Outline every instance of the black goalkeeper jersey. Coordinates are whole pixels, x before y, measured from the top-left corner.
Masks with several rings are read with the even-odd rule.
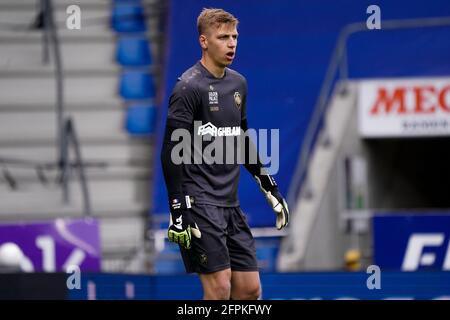
[[[170,97],[169,103],[168,118],[188,124],[190,128],[191,148],[190,163],[183,164],[183,177],[181,183],[184,194],[193,196],[197,204],[209,204],[227,207],[238,206],[239,202],[237,193],[240,169],[238,159],[240,150],[237,142],[241,135],[241,121],[246,118],[246,106],[247,86],[246,79],[236,71],[226,68],[223,78],[215,78],[199,61],[180,77]],[[211,148],[214,141],[216,148]],[[221,144],[222,148],[218,148]]]

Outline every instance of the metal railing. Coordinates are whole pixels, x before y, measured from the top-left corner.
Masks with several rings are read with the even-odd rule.
[[[52,0],[40,0],[38,11],[34,27],[43,31],[43,38],[42,40],[43,48],[42,52],[44,65],[50,63],[50,53],[51,51],[55,65],[56,95],[56,119],[57,133],[56,137],[57,157],[55,163],[42,163],[20,159],[4,158],[0,158],[0,162],[3,166],[2,175],[13,190],[16,185],[15,179],[6,167],[6,165],[27,167],[35,169],[41,182],[46,180],[42,170],[45,168],[58,168],[60,176],[58,180],[62,187],[63,193],[63,203],[67,205],[70,201],[69,190],[70,175],[69,172],[70,168],[74,168],[79,171],[79,176],[82,192],[84,214],[88,216],[92,214],[90,196],[86,178],[85,167],[93,164],[84,162],[82,158],[79,142],[74,122],[71,117],[65,115],[64,100],[64,87],[63,78],[64,78],[60,46],[60,44],[55,24],[53,3]],[[69,161],[69,149],[71,145],[74,149],[75,155],[75,162]]]
[[[336,79],[344,82],[349,79],[347,55],[347,43],[350,36],[356,33],[363,32],[379,32],[381,31],[368,29],[365,22],[360,22],[347,25],[341,30],[323,81],[318,98],[314,107],[312,116],[309,122],[302,145],[300,155],[288,193],[287,201],[293,207],[301,191],[302,186],[307,180],[307,168],[309,164],[315,141],[325,117],[324,118],[334,85],[337,83]],[[419,28],[450,26],[450,17],[439,17],[435,18],[406,19],[402,20],[388,20],[382,21],[382,31],[386,30]]]
[[[58,156],[57,163],[60,170],[64,204],[69,204],[69,183],[70,175],[68,175],[69,163],[69,148],[72,143],[75,151],[76,160],[75,164],[78,170],[83,197],[83,202],[85,215],[91,215],[91,207],[90,196],[86,179],[85,168],[82,158],[80,147],[73,120],[69,117],[65,116],[64,103],[64,99],[63,70],[59,38],[57,32],[57,28],[55,24],[53,2],[52,0],[41,0],[41,10],[39,14],[43,16],[43,33],[44,43],[43,57],[44,63],[49,61],[49,48],[52,48],[55,67],[56,89],[56,114],[57,136]]]

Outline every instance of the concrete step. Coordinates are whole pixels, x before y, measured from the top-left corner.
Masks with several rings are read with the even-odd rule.
[[[62,29],[58,30],[58,37],[61,44],[68,43],[115,43],[118,34],[110,30],[98,30],[86,28],[79,30],[74,30]],[[42,38],[43,34],[42,31],[28,30],[21,30],[12,31],[6,28],[0,29],[0,44],[25,43],[38,45],[42,45]],[[160,44],[163,39],[164,35],[157,32],[148,31],[141,34],[141,35],[146,37],[151,43]],[[154,54],[157,51],[153,51]]]
[[[0,219],[2,222],[33,221],[47,219],[84,217],[85,215],[82,204],[62,206],[62,196],[58,194],[58,203],[41,206],[33,208],[32,206],[16,206],[9,208],[0,207]],[[106,203],[96,203],[92,210],[92,216],[97,218],[106,217],[120,218],[121,217],[133,217],[142,216],[148,214],[148,206],[146,205],[133,202],[117,202],[109,201]]]
[[[87,7],[80,7],[82,8],[80,29],[68,29],[66,23],[69,16],[66,12],[66,6],[62,6],[55,14],[55,24],[57,28],[57,33],[62,40],[66,39],[71,40],[85,41],[94,40],[112,41],[116,38],[116,33],[111,27],[111,11],[109,8],[105,9],[99,9]],[[10,42],[37,41],[42,41],[42,30],[31,30],[30,27],[35,19],[36,15],[35,9],[26,6],[21,9],[15,9],[0,5],[0,20],[2,24],[0,31],[0,37],[2,41],[9,40]],[[149,15],[155,15],[155,19],[147,19],[147,30],[145,33],[152,42],[159,41],[162,36],[158,30],[158,23],[157,15],[160,13],[147,10]]]
[[[69,30],[65,29],[58,31],[58,36],[60,43],[114,43],[116,40],[116,35],[112,31],[94,30],[86,28],[81,30]],[[26,43],[38,45],[42,45],[43,39],[43,35],[42,31],[28,30],[21,30],[13,31],[3,28],[5,29],[0,29],[0,44],[22,43]]]
[[[124,102],[119,99],[115,99],[114,101],[90,102],[89,103],[83,102],[78,103],[76,102],[65,102],[64,106],[65,110],[69,113],[85,111],[85,112],[90,111],[120,111],[124,112],[126,106]],[[55,112],[55,102],[49,103],[41,102],[21,104],[3,104],[0,100],[0,112],[5,113],[3,114],[10,112],[14,113],[33,112]]]
[[[53,185],[45,186],[39,183],[30,183],[26,185],[20,185],[18,191],[11,191],[7,185],[0,183],[0,219],[31,219],[49,217],[72,216],[80,216],[83,212],[83,201],[80,184],[78,180],[72,180],[69,185],[70,197],[70,201],[69,205],[63,205],[62,198],[62,191],[60,185]],[[138,215],[147,210],[148,206],[148,195],[149,179],[121,179],[113,181],[92,181],[88,180],[88,186],[91,198],[93,214],[99,216],[117,216]]]
[[[111,4],[111,0],[59,0],[53,1],[54,5],[57,10],[61,10],[65,8],[70,5],[77,5],[85,7],[94,8],[109,8],[110,4]],[[38,6],[41,0],[3,0],[0,5],[0,9],[3,8],[17,9],[26,10],[32,10]]]
[[[329,189],[336,186],[330,186],[330,180],[338,157],[339,151],[344,141],[346,129],[348,130],[351,117],[355,107],[356,86],[347,86],[347,95],[341,95],[342,91],[339,85],[336,86],[325,116],[325,125],[317,142],[312,151],[311,157],[308,166],[307,187],[310,197],[305,196],[306,192],[304,188],[295,205],[292,211],[291,233],[296,235],[295,240],[293,237],[289,237],[281,249],[278,264],[279,270],[286,271],[297,271],[304,267],[305,257],[308,246],[311,246],[311,239],[310,235],[318,219],[320,212],[327,204],[324,199],[329,193]],[[324,138],[329,142],[324,144]]]
[[[132,251],[137,248],[144,245],[144,239],[146,228],[146,222],[145,215],[141,217],[134,217],[114,218],[104,217],[100,218],[100,231],[102,251],[105,255],[108,255],[115,252]]]
[[[115,43],[69,43],[65,42],[61,44],[61,53],[64,70],[111,70],[115,72],[119,70],[115,62]],[[32,43],[13,43],[0,46],[0,74],[9,70],[54,70],[53,57],[51,61],[48,65],[43,65],[42,60],[42,54],[43,50],[41,45]]]
[[[1,105],[16,105],[39,104],[54,105],[55,97],[55,79],[50,73],[49,76],[32,78],[0,78],[0,89]],[[119,98],[118,93],[118,77],[114,74],[108,75],[84,77],[65,77],[64,81],[65,95],[65,102],[68,103],[86,104],[96,102],[101,102],[102,104],[113,103],[117,103]]]
[[[123,179],[142,179],[150,176],[151,170],[150,164],[130,165],[123,163],[113,163],[106,161],[102,162],[96,162],[86,163],[85,172],[88,180],[103,181],[113,181]],[[30,183],[39,183],[39,177],[35,167],[26,167],[9,164],[7,165],[8,171],[11,176],[18,184],[27,186]],[[59,174],[59,170],[55,167],[43,169],[38,173],[44,175],[47,181],[57,181]],[[78,171],[74,168],[72,168],[69,173],[72,178],[78,179]]]
[[[54,3],[55,8],[59,10],[65,9],[68,5],[77,5],[81,7],[100,8],[109,8],[113,2],[113,0],[55,0]],[[5,7],[21,9],[30,9],[34,8],[39,4],[39,0],[2,0],[0,8],[5,8]],[[159,0],[141,0],[141,3],[146,6],[149,6],[158,4]]]
[[[124,144],[131,139],[150,139],[145,137],[140,138],[136,138],[125,135],[117,136],[86,136],[81,138],[79,137],[80,144]],[[0,147],[23,146],[41,145],[45,145],[54,142],[56,143],[56,137],[52,137],[50,140],[48,137],[36,137],[32,139],[25,138],[19,138],[12,140],[0,140]]]
[[[57,138],[56,119],[55,113],[51,111],[43,112],[3,112],[0,118],[0,142],[17,141],[28,141],[32,142],[47,141],[53,141]],[[120,110],[106,110],[104,111],[86,111],[66,112],[73,117],[77,133],[82,143],[84,140],[95,139],[114,141],[114,138],[127,136],[127,132],[124,128],[124,113]]]
[[[81,145],[81,153],[85,161],[107,161],[114,164],[120,163],[137,164],[144,164],[148,163],[150,168],[150,162],[152,158],[153,148],[151,143],[147,140],[135,140],[131,139],[125,144],[120,143],[106,144],[87,143]],[[54,144],[48,144],[18,145],[16,144],[12,146],[0,146],[0,158],[25,159],[31,161],[50,162],[55,161],[57,154],[57,150]],[[70,158],[74,159],[73,151],[71,148]]]
[[[119,78],[121,72],[125,69],[128,71],[139,71],[153,74],[154,80],[156,82],[159,76],[158,71],[160,66],[156,65],[130,68],[124,68],[120,65],[116,64],[109,65],[106,64],[95,66],[81,65],[67,65],[62,67],[64,77],[83,77],[87,78],[96,77],[109,77],[114,76]],[[38,78],[56,78],[56,67],[53,65],[46,65],[42,64],[28,65],[24,64],[20,65],[15,65],[8,62],[3,66],[4,68],[0,70],[0,78],[7,78],[11,80],[17,78],[21,79],[26,78],[34,79]]]
[[[80,7],[81,11],[81,29],[69,30],[66,25],[66,21],[69,16],[66,12],[67,6],[58,6],[54,16],[56,27],[62,32],[67,32],[82,34],[90,31],[95,32],[112,32],[110,26],[110,10],[108,5],[103,5],[99,8],[90,6]],[[0,12],[0,21],[5,25],[17,28],[31,26],[36,17],[36,9],[32,6],[28,7],[24,6],[19,9],[4,7]],[[86,24],[83,26],[83,21]]]

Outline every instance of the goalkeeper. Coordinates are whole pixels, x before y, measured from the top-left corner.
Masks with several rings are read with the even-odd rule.
[[[180,77],[170,97],[164,141],[161,154],[162,167],[169,197],[170,215],[170,223],[168,233],[169,240],[179,244],[182,257],[187,273],[198,273],[203,287],[204,299],[256,299],[260,297],[261,289],[256,256],[255,242],[243,212],[240,208],[237,193],[239,178],[239,165],[237,161],[233,163],[203,161],[199,163],[192,160],[193,156],[183,154],[185,161],[180,164],[172,158],[177,142],[171,135],[179,128],[192,136],[211,135],[212,142],[225,137],[237,140],[242,137],[241,132],[248,129],[246,113],[247,83],[244,77],[228,67],[235,58],[238,34],[237,29],[238,20],[231,14],[220,9],[203,9],[197,20],[197,24],[202,55],[201,59]],[[289,213],[287,205],[272,177],[264,172],[259,157],[253,165],[249,160],[251,153],[256,152],[253,144],[246,143],[244,148],[246,155],[245,167],[253,176],[276,213],[276,225],[279,230],[288,224]],[[224,153],[233,151],[237,155],[237,144],[226,144]],[[189,143],[189,149],[199,153],[192,137]],[[202,141],[202,148],[208,145],[208,141]]]

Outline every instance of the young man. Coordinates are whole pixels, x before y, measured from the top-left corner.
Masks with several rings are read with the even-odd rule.
[[[228,68],[235,57],[238,37],[237,27],[238,21],[233,15],[221,9],[204,9],[198,17],[197,23],[202,54],[201,60],[183,74],[179,79],[170,97],[165,136],[161,156],[164,175],[168,191],[171,215],[168,233],[169,240],[179,244],[187,273],[198,272],[204,291],[204,299],[257,299],[261,292],[254,240],[244,215],[239,206],[237,191],[239,176],[239,161],[205,161],[207,157],[201,156],[202,162],[191,161],[195,156],[188,155],[189,163],[174,161],[173,157],[178,140],[171,138],[181,132],[189,132],[193,139],[188,139],[189,149],[194,149],[194,153],[202,153],[210,144],[222,138],[241,139],[241,129],[245,132],[248,128],[246,114],[247,83],[243,76]],[[258,157],[256,162],[246,161],[245,167],[255,178],[277,215],[276,225],[279,230],[287,225],[289,214],[287,205],[272,177],[264,172]],[[237,154],[237,144],[225,143],[224,154],[218,156],[219,151],[214,155],[220,158],[226,158],[227,153]],[[246,159],[250,159],[250,152],[255,152],[254,144],[245,147]],[[199,137],[209,136],[209,140],[200,142],[200,148],[193,141]]]

